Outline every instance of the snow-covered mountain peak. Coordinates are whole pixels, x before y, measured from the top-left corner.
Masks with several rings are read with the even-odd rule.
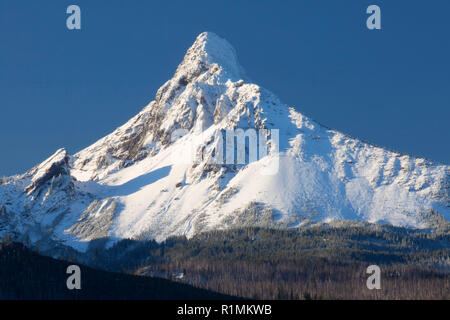
[[[4,230],[33,235],[35,240],[48,239],[59,241],[83,250],[90,240],[105,238],[113,241],[125,238],[163,240],[172,235],[193,235],[203,231],[241,226],[300,227],[308,224],[338,220],[357,220],[420,228],[434,227],[450,219],[450,167],[390,151],[361,141],[322,126],[291,107],[284,105],[274,94],[251,82],[245,77],[231,44],[212,33],[201,33],[187,52],[172,78],[158,89],[154,100],[129,121],[92,145],[72,156],[62,149],[45,161],[23,175],[0,180],[0,206],[4,205],[9,218],[0,220],[0,234]],[[233,141],[237,136],[226,137],[229,132],[244,132],[244,142],[240,150],[246,161],[242,163],[225,163],[216,161],[224,143],[233,142],[233,146],[225,148],[227,154],[238,152]],[[250,162],[250,140],[261,142],[261,133],[271,131],[269,153]],[[268,174],[260,174],[276,159],[276,170]],[[272,140],[272,130],[278,131],[279,142]],[[194,159],[189,158],[192,153],[199,156]]]

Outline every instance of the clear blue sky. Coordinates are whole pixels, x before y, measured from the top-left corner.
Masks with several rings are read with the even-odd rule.
[[[47,157],[60,147],[66,147],[70,153],[75,153],[110,132],[133,116],[154,97],[156,90],[171,77],[187,49],[201,31],[212,31],[225,38],[236,48],[240,62],[254,81],[277,94],[281,100],[323,124],[362,139],[400,151],[450,164],[450,0],[418,1],[343,0],[313,1],[186,1],[42,0],[36,1],[0,0],[0,176],[23,172]],[[66,7],[71,4],[80,5],[82,13],[82,31],[69,31],[66,27]],[[378,4],[382,11],[382,31],[369,31],[365,26],[367,6]]]

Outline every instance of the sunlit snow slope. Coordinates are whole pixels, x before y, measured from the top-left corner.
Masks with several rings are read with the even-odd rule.
[[[24,174],[0,180],[0,233],[13,232],[25,241],[57,241],[84,251],[90,240],[107,238],[110,243],[125,238],[162,240],[172,235],[191,235],[207,230],[249,225],[292,227],[337,220],[356,220],[420,228],[431,228],[450,219],[450,190],[449,166],[434,164],[430,161],[386,150],[324,127],[280,102],[276,96],[247,79],[231,45],[213,33],[201,33],[188,51],[172,78],[157,91],[155,99],[127,123],[91,146],[72,156],[62,148],[46,161]],[[214,150],[225,129],[279,129],[279,143],[271,139],[268,155],[248,164],[216,164]],[[264,171],[276,162],[276,171]],[[202,155],[192,161],[191,154]],[[180,136],[174,139],[174,133],[185,132]]]

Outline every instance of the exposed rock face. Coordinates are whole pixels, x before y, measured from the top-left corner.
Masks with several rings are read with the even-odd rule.
[[[88,240],[107,238],[109,229],[111,227],[118,204],[111,199],[107,199],[102,203],[95,199],[83,213],[78,221],[73,226],[69,228],[68,232],[80,238]]]
[[[60,149],[52,156],[44,162],[32,170],[29,174],[33,175],[30,185],[26,187],[24,191],[28,194],[30,194],[49,182],[53,179],[57,177],[66,176],[70,176],[69,158],[65,149]]]
[[[44,239],[70,245],[83,251],[91,240],[103,238],[112,242],[124,238],[165,240],[168,236],[179,235],[191,236],[201,231],[247,225],[274,226],[286,228],[299,227],[313,223],[346,220],[356,220],[419,228],[438,227],[450,219],[450,167],[383,149],[322,126],[297,111],[281,103],[275,95],[248,80],[237,60],[235,51],[229,43],[212,33],[201,33],[188,51],[172,78],[157,91],[154,99],[136,116],[107,136],[72,157],[62,148],[50,158],[23,175],[3,179],[0,185],[0,202],[8,216],[0,226],[0,232],[13,232],[29,235],[35,241]],[[250,163],[220,163],[218,153],[226,130],[236,130],[265,132],[261,137],[269,139],[269,154]],[[275,160],[278,166],[272,174],[262,174]],[[247,160],[250,156],[250,144],[242,151]],[[268,130],[278,130],[279,141],[275,141],[273,133]],[[222,154],[238,151],[234,146]]]

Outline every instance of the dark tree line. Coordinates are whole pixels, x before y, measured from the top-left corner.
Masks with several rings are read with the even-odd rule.
[[[50,299],[101,299],[136,299],[140,300],[147,299],[230,299],[231,297],[181,283],[173,282],[165,279],[144,277],[121,273],[116,273],[97,270],[81,265],[81,290],[69,290],[66,284],[67,278],[71,275],[66,273],[68,267],[71,263],[42,256],[19,244],[4,239],[0,245],[0,299],[37,299],[41,300]]]

